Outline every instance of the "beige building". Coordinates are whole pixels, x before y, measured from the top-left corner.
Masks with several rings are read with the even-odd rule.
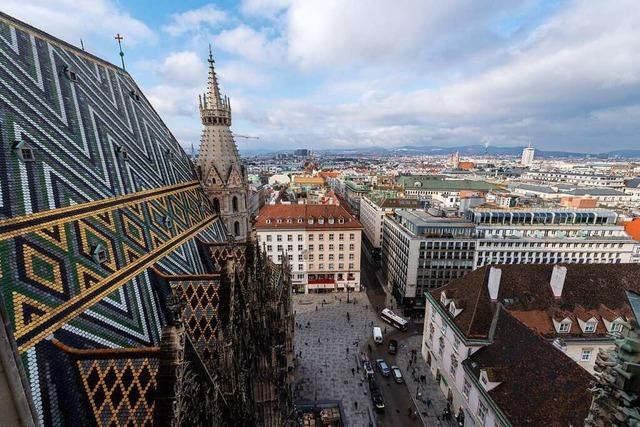
[[[293,286],[299,291],[309,292],[360,291],[360,262],[362,225],[341,206],[333,205],[313,205],[309,204],[291,205],[276,204],[263,206],[256,220],[255,228],[259,242],[269,258],[277,263],[282,263],[283,257],[287,256],[291,266]]]

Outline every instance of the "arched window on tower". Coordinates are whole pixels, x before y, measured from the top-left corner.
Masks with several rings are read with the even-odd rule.
[[[234,234],[237,238],[240,234],[240,225],[239,221],[235,221],[234,224]]]
[[[238,212],[238,200],[237,196],[233,196],[232,201],[232,207],[234,212]]]
[[[220,213],[220,203],[218,198],[213,198],[213,208],[215,213]]]

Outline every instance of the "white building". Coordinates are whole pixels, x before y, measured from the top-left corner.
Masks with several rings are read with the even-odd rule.
[[[280,263],[283,256],[287,256],[292,269],[292,282],[299,291],[309,292],[360,291],[360,266],[362,225],[342,207],[337,205],[285,204],[264,205],[256,219],[255,227],[259,243],[265,250],[268,257],[276,263]]]
[[[636,243],[625,231],[623,226],[617,224],[618,215],[613,211],[602,209],[569,209],[565,208],[511,209],[477,207],[467,211],[467,218],[476,225],[477,244],[474,262],[475,268],[490,264],[544,264],[567,263],[589,264],[594,263],[629,263]]]
[[[384,217],[394,213],[396,209],[401,209],[405,210],[418,209],[420,205],[419,201],[415,199],[408,199],[385,197],[382,193],[381,195],[371,194],[372,195],[363,196],[360,203],[360,220],[362,224],[365,235],[372,249],[374,257],[378,256],[382,245],[383,229],[383,223]]]
[[[553,170],[551,171],[527,171],[522,175],[522,179],[544,184],[557,183],[562,183],[571,184],[584,187],[615,188],[621,189],[625,187],[624,176],[611,175],[588,172],[577,172],[562,170]]]
[[[640,265],[626,264],[621,266],[605,265],[576,266],[518,265],[482,268],[439,289],[428,292],[427,297],[422,355],[426,361],[442,392],[450,400],[454,413],[462,411],[466,425],[498,426],[513,425],[581,425],[592,397],[583,387],[588,384],[599,348],[612,348],[615,335],[621,332],[625,323],[633,314],[625,296],[626,289],[640,290]]]
[[[535,153],[535,149],[529,145],[528,147],[524,148],[522,153],[521,160],[521,165],[527,167],[533,164],[534,157]]]

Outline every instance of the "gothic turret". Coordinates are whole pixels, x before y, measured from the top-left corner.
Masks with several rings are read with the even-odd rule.
[[[215,70],[215,63],[210,47],[208,60],[209,66],[207,92],[199,97],[199,106],[203,127],[200,149],[197,162],[205,191],[227,227],[228,231],[238,239],[246,239],[249,229],[249,217],[247,207],[247,201],[248,183],[244,166],[243,166],[230,128],[231,122],[231,105],[228,97],[221,95]]]

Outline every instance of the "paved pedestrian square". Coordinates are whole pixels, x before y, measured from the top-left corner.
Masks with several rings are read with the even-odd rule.
[[[376,426],[367,383],[357,362],[360,347],[372,334],[371,322],[380,324],[369,304],[365,292],[350,294],[351,303],[347,304],[347,294],[324,294],[294,295],[295,320],[297,324],[295,334],[295,352],[299,355],[296,376],[296,399],[315,400],[341,400],[346,418],[350,426],[368,426],[371,420]]]

